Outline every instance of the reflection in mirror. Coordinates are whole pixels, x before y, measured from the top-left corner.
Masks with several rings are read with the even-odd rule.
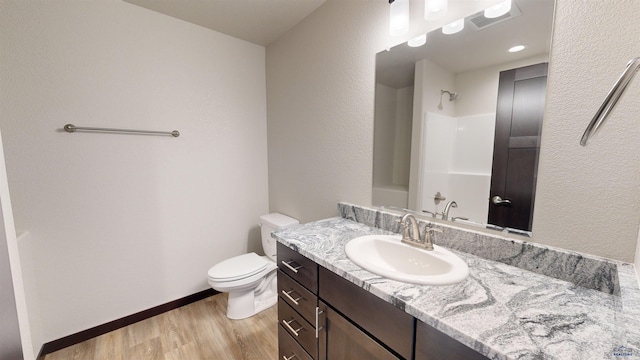
[[[482,12],[466,17],[462,31],[445,35],[441,29],[430,32],[425,45],[415,48],[402,44],[376,55],[375,119],[374,124],[373,205],[409,209],[442,218],[501,230],[505,228],[526,234],[531,230],[536,173],[546,82],[554,4],[554,0],[514,0],[509,14],[493,19],[485,18]],[[524,49],[515,53],[507,50],[517,45],[524,45]]]

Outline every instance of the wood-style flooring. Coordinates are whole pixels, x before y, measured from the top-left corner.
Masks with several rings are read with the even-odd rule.
[[[277,340],[277,306],[272,307],[250,318],[241,320],[231,320],[226,317],[227,293],[222,293],[210,297],[139,322],[47,355],[44,360],[135,360],[139,359],[168,360],[231,359],[261,360],[276,359],[278,351]]]

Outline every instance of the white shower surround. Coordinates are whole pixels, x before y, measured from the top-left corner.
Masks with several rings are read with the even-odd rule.
[[[423,158],[423,172],[421,176],[421,189],[419,209],[434,212],[441,212],[446,202],[454,200],[459,207],[450,210],[450,216],[456,216],[468,218],[473,221],[486,223],[488,214],[488,201],[490,188],[494,133],[495,129],[495,114],[485,114],[461,117],[454,117],[428,112],[424,117],[423,136],[424,149]],[[448,199],[437,205],[434,202],[434,195],[439,192]]]

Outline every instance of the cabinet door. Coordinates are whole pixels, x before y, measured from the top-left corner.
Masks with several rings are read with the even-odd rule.
[[[417,321],[416,330],[416,347],[415,360],[437,360],[441,359],[456,360],[486,360],[488,358],[427,324],[421,321]]]
[[[321,358],[333,360],[374,359],[384,360],[391,359],[400,359],[389,351],[331,308],[320,302],[324,313],[324,326],[319,346],[321,347]]]
[[[319,290],[320,298],[362,329],[401,357],[408,359],[412,357],[414,333],[414,318],[398,308],[324,268],[320,266],[319,273]]]

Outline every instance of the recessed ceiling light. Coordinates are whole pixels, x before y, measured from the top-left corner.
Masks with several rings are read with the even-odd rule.
[[[518,46],[511,47],[508,51],[512,53],[518,52],[523,50],[526,47],[523,45],[516,45]]]

